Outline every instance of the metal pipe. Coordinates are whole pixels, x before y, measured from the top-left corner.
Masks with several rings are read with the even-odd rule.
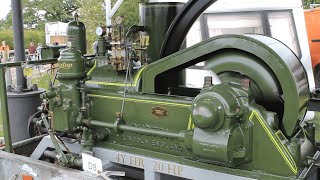
[[[123,2],[125,0],[119,0],[115,3],[114,7],[112,7],[111,0],[107,0],[105,1],[106,13],[106,21],[107,27],[111,27],[112,25],[112,18],[119,8]]]
[[[18,61],[25,60],[25,56],[24,37],[23,22],[22,9],[21,0],[11,0],[12,14],[12,24],[14,35],[14,45],[15,57],[15,61]],[[27,83],[25,77],[24,77],[22,68],[16,68],[17,88],[18,89],[22,89],[22,90],[27,88]]]
[[[58,159],[58,154],[56,152],[47,150],[45,151],[44,151],[43,155],[50,158],[54,159]]]
[[[29,61],[24,61],[12,62],[4,63],[0,63],[0,68],[9,67],[17,67],[25,65],[34,65],[45,64],[49,64],[56,63],[57,61],[57,59],[45,59],[45,60]]]
[[[106,23],[107,27],[112,26],[112,20],[110,16],[111,10],[111,5],[112,7],[111,2],[111,0],[107,0],[105,1],[106,13]]]
[[[44,151],[43,155],[50,158],[58,160],[58,155],[55,151],[51,151],[48,150]],[[78,167],[82,167],[83,165],[82,159],[80,158],[76,158],[75,160],[74,158],[73,164]]]
[[[45,135],[42,135],[34,137],[24,140],[14,143],[12,145],[13,148],[17,148],[22,146],[27,145],[34,142],[39,141],[44,137],[48,135],[47,134],[43,134]],[[0,150],[4,150],[6,146],[5,147],[1,147]]]
[[[174,133],[162,131],[151,129],[141,128],[125,125],[119,125],[117,126],[113,123],[104,122],[95,120],[83,120],[83,123],[89,125],[89,126],[93,126],[107,128],[113,129],[115,128],[120,130],[121,131],[126,131],[136,133],[140,133],[147,134],[164,137],[171,138],[179,139],[180,140],[184,140],[185,136],[185,134],[184,132],[178,133]]]
[[[93,120],[84,120],[82,121],[85,125],[86,124],[90,126],[102,127],[106,128],[110,128],[110,129],[114,128],[114,124],[112,123],[104,122]]]
[[[111,11],[109,15],[111,19],[112,18],[119,8],[123,2],[125,0],[118,0],[115,4],[113,8],[112,7]]]
[[[44,151],[43,155],[50,158],[58,160],[58,155],[55,151],[51,151],[48,150]],[[82,160],[81,158],[77,158],[73,160],[73,164],[78,167],[82,167],[83,163],[82,164]]]
[[[5,149],[6,151],[11,153],[13,152],[11,136],[10,125],[8,107],[7,96],[6,87],[5,76],[5,72],[4,68],[0,68],[0,96],[1,108],[3,124],[3,128],[5,144],[6,144]]]

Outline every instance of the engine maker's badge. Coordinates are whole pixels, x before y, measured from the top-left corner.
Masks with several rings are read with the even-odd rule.
[[[64,63],[59,63],[59,68],[62,69],[70,69],[74,66],[70,63],[68,63],[62,62]]]
[[[160,117],[164,117],[168,115],[168,112],[165,108],[161,107],[153,107],[152,110],[152,114],[155,116]]]

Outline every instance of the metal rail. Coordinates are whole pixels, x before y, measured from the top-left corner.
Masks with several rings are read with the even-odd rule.
[[[31,61],[22,61],[5,63],[1,63],[0,66],[0,99],[2,116],[3,124],[3,128],[5,143],[5,150],[8,152],[13,152],[12,142],[11,137],[10,125],[8,108],[7,95],[6,89],[5,72],[5,68],[22,66],[26,64],[40,65],[43,64],[52,64],[57,62],[57,59],[45,59],[47,60]]]
[[[28,61],[22,61],[14,62],[2,63],[0,64],[0,68],[11,67],[17,67],[25,65],[34,65],[49,64],[56,63],[57,61],[57,59],[44,59],[44,60]]]
[[[5,149],[8,152],[13,152],[12,145],[11,137],[10,128],[9,116],[7,99],[6,86],[5,76],[5,72],[4,68],[0,68],[0,96],[1,108],[3,123],[3,128],[5,143],[6,144]]]

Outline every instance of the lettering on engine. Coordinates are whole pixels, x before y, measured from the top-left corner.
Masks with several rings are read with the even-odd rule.
[[[155,147],[164,148],[177,151],[183,151],[183,147],[181,145],[173,143],[163,142],[165,141],[160,141],[153,139],[149,139],[138,137],[127,135],[123,135],[123,141],[128,141],[144,145],[142,144],[150,145]]]
[[[175,164],[172,164],[160,161],[153,160],[152,163],[152,167],[153,171],[166,174],[178,176],[181,176],[183,172],[183,167]],[[144,159],[143,159],[139,157],[121,154],[117,154],[115,161],[116,162],[120,164],[122,164],[138,168],[143,169],[145,168],[145,164]]]
[[[66,63],[61,63],[63,64],[59,63],[59,68],[62,69],[70,69],[74,66],[70,63],[68,64]]]

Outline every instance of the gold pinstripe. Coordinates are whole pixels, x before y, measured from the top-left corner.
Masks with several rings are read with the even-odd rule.
[[[256,117],[263,128],[274,145],[286,163],[289,167],[292,172],[296,175],[298,172],[298,170],[295,162],[291,154],[285,146],[280,142],[276,140],[276,137],[279,141],[279,138],[277,134],[277,132],[275,136],[267,126],[266,124],[262,119],[257,111],[253,110],[249,118],[249,119],[251,122],[253,118]],[[284,152],[283,150],[284,148]]]
[[[109,86],[117,86],[121,87],[126,86],[126,84],[121,82],[122,83],[106,82],[102,82],[92,81],[88,81],[85,83],[92,84],[104,85]],[[133,84],[129,83],[127,83],[127,86],[131,86],[133,87],[137,86],[138,82],[138,81],[140,78],[143,71],[146,66],[145,66],[141,68],[136,75],[134,79],[134,80]]]
[[[126,101],[133,102],[142,103],[146,103],[159,105],[163,105],[179,107],[189,107],[192,105],[188,104],[184,104],[176,103],[166,102],[150,100],[137,99],[131,98],[126,98]],[[98,95],[92,94],[87,95],[90,97],[94,97],[107,99],[122,100],[123,100],[123,97],[109,96]]]

